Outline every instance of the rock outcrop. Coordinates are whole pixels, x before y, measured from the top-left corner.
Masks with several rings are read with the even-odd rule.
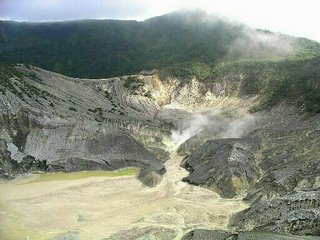
[[[3,139],[0,139],[0,178],[3,179],[9,180],[15,178],[16,175],[23,174],[40,171],[47,171],[49,167],[46,161],[37,160],[33,157],[29,155],[27,155],[19,162],[11,158],[11,154],[8,150],[7,142]]]
[[[311,235],[320,236],[320,191],[311,191],[309,192],[301,192],[274,199],[260,201],[250,207],[250,208],[243,211],[234,216],[229,223],[230,227],[235,227],[240,230],[249,230],[254,229],[260,231],[285,233],[303,235]]]
[[[227,197],[231,198],[237,195],[243,194],[248,188],[254,184],[259,177],[259,169],[256,164],[254,154],[254,150],[258,148],[259,145],[256,139],[222,139],[220,140],[212,140],[208,141],[202,145],[183,161],[182,166],[186,168],[190,173],[189,177],[184,178],[184,181],[197,185],[203,186],[218,192],[223,197]]]
[[[256,178],[247,190],[244,200],[251,204],[251,207],[233,216],[228,226],[236,230],[245,231],[283,233],[297,235],[319,235],[319,181],[320,177],[319,166],[319,115],[309,116],[303,113],[296,108],[284,103],[259,114],[259,121],[252,132],[246,135],[246,139],[256,139],[260,147],[251,148],[251,153],[254,158],[254,169],[256,169]],[[200,138],[194,137],[182,145],[179,149],[181,153],[191,153],[185,162],[185,166],[191,173],[185,180],[207,187],[212,186],[209,176],[220,170],[222,164],[218,165],[220,158],[209,154],[209,145],[216,146],[221,140],[214,140],[208,141],[195,150],[195,143],[204,140]],[[234,193],[230,195],[230,186],[224,180],[218,192],[222,195],[232,197]],[[216,150],[211,152],[223,157],[227,152],[227,148],[221,148],[210,148]],[[230,168],[229,161],[225,160],[223,165],[227,170],[221,171],[217,176],[225,176]],[[235,172],[246,168],[238,165]],[[218,161],[216,164],[209,160],[214,158]],[[295,238],[288,235],[288,239]],[[216,185],[213,185],[216,192]],[[304,239],[299,237],[296,239]]]
[[[314,237],[308,236],[304,237],[300,236],[298,237],[287,235],[274,234],[270,233],[256,231],[248,232],[234,232],[230,231],[210,230],[206,230],[199,229],[188,232],[182,239],[183,240],[314,240],[319,239],[318,237]]]

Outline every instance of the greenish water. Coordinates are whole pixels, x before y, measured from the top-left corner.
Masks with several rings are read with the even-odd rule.
[[[126,168],[115,171],[89,171],[65,173],[63,172],[55,173],[51,173],[37,174],[37,177],[33,180],[27,183],[42,182],[53,181],[70,180],[74,180],[92,177],[114,177],[129,176],[133,176],[137,174],[138,170],[137,168]]]

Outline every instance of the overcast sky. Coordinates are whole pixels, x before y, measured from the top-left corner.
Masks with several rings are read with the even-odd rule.
[[[23,21],[56,21],[80,19],[101,19],[105,18],[120,19],[129,19],[142,20],[151,17],[182,9],[195,9],[200,8],[233,19],[240,21],[253,27],[267,29],[278,32],[282,32],[296,36],[301,36],[316,40],[320,42],[320,0],[0,0],[0,19]]]

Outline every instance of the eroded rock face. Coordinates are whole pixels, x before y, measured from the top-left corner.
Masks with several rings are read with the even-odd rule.
[[[13,178],[15,173],[18,169],[17,168],[17,163],[13,160],[11,158],[11,154],[7,149],[7,143],[4,139],[0,139],[0,165],[1,163],[0,171],[0,175],[2,179],[11,179]]]
[[[305,235],[320,235],[320,191],[311,191],[309,192],[301,192],[270,200],[266,200],[260,201],[253,205],[249,208],[237,214],[231,219],[230,224],[231,227],[235,227],[242,230],[254,229],[263,231]]]
[[[104,240],[134,240],[138,239],[143,240],[149,240],[153,239],[158,240],[165,240],[174,239],[178,236],[178,232],[176,230],[164,227],[155,227],[149,226],[151,227],[135,228],[131,229],[122,231],[107,238],[103,239]]]
[[[182,239],[183,240],[315,240],[319,238],[317,237],[303,237],[301,236],[297,237],[289,235],[281,235],[270,233],[257,231],[245,232],[239,232],[241,233],[229,231],[215,230],[207,230],[197,229],[192,231],[191,231],[185,235]]]
[[[159,104],[147,94],[146,82],[152,82],[152,76],[135,75],[109,79],[85,80],[71,78],[37,68],[20,65],[14,68],[21,75],[5,79],[14,87],[2,90],[0,97],[0,138],[6,142],[6,147],[2,146],[3,179],[7,173],[7,178],[12,178],[17,174],[42,170],[49,171],[64,171],[68,172],[90,170],[113,170],[126,167],[134,167],[143,168],[139,176],[149,185],[159,182],[160,175],[165,172],[163,162],[167,159],[166,152],[157,150],[162,144],[162,136],[168,134],[171,126],[154,118],[159,108]],[[22,171],[12,171],[16,167]]]
[[[81,240],[82,238],[81,232],[79,231],[70,231],[64,234],[58,235],[60,236],[55,237],[52,239],[50,240]]]
[[[237,235],[234,233],[228,231],[212,230],[207,230],[197,229],[187,233],[182,239],[183,240],[199,240],[206,239],[211,240],[209,239],[216,240],[222,240],[231,239],[229,240],[237,239]]]
[[[264,113],[260,123],[256,130],[249,135],[253,137],[260,139],[262,146],[258,154],[259,158],[258,162],[262,172],[262,176],[258,183],[252,188],[244,200],[254,203],[260,199],[265,200],[280,197],[300,191],[310,191],[319,190],[318,178],[320,180],[320,166],[319,162],[320,154],[319,148],[320,138],[320,133],[319,128],[320,118],[319,114],[311,117],[300,112],[296,109],[285,104],[282,104]]]
[[[140,180],[149,186],[153,186],[161,180],[161,176],[165,171],[163,163],[157,157],[157,155],[151,152],[141,143],[129,134],[121,130],[108,128],[108,126],[103,127],[99,124],[97,125],[87,122],[83,124],[65,124],[61,126],[57,125],[49,125],[41,127],[35,126],[29,129],[29,134],[23,147],[25,151],[18,151],[13,155],[8,151],[7,142],[3,140],[1,147],[3,169],[3,178],[13,178],[16,174],[20,174],[37,171],[62,171],[66,172],[98,170],[115,170],[127,167],[137,167],[145,169],[139,174]]]
[[[258,148],[258,143],[253,139],[222,139],[218,140],[212,140],[208,141],[202,145],[189,156],[184,161],[182,164],[191,174],[183,180],[193,184],[207,187],[219,193],[223,197],[231,198],[242,193],[256,181],[259,176],[259,169],[256,165],[253,153],[256,148]]]
[[[129,134],[123,131],[115,129],[105,128],[98,126],[91,125],[87,122],[88,126],[82,125],[66,126],[58,128],[53,128],[33,129],[29,136],[25,152],[33,156],[38,159],[46,159],[50,165],[58,166],[68,172],[74,171],[95,170],[115,170],[121,168],[133,166],[140,167],[147,167],[152,170],[160,172],[164,167],[162,163],[158,160],[156,155],[152,153],[133,137]],[[37,143],[42,142],[42,144]]]
[[[23,157],[22,161],[18,162],[11,158],[11,152],[8,151],[8,148],[6,140],[2,139],[0,139],[0,178],[3,179],[7,179],[7,180],[15,178],[16,175],[21,174],[29,173],[39,171],[46,171],[48,170],[48,166],[46,162],[47,161],[40,161],[29,155]]]
[[[190,155],[192,152],[196,150],[203,144],[207,141],[212,140],[212,137],[207,138],[197,135],[189,139],[180,145],[177,151],[180,154],[178,155],[185,156]]]
[[[320,177],[319,162],[319,114],[312,117],[299,113],[297,109],[288,107],[286,104],[282,104],[266,112],[254,132],[250,133],[250,137],[260,138],[261,143],[261,147],[257,154],[258,158],[258,165],[261,170],[261,177],[257,183],[252,186],[244,200],[251,204],[250,208],[235,215],[230,222],[230,227],[234,227],[241,230],[250,230],[292,234],[299,235],[312,235],[319,236],[319,181]]]

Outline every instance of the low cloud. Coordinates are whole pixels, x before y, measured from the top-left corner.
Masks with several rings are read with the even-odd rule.
[[[290,11],[288,11],[288,1],[271,0],[265,1],[241,0],[242,1],[226,0],[177,0],[173,1],[165,0],[160,1],[152,0],[119,0],[115,1],[109,0],[12,0],[0,0],[0,19],[5,19],[31,21],[60,21],[73,19],[102,18],[130,19],[141,20],[171,12],[183,9],[202,9],[211,13],[215,13],[237,20],[255,28],[267,28],[274,31],[278,31],[298,36],[303,36],[320,41],[320,31],[318,31],[318,24],[320,17],[318,10],[319,0],[304,0],[290,1]]]
[[[279,56],[286,56],[290,54],[294,51],[294,40],[290,37],[282,34],[274,33],[268,31],[249,29],[244,29],[244,35],[237,39],[232,45],[229,49],[229,53],[231,57],[238,56],[245,56],[249,58],[262,58],[267,57],[271,55],[277,54]]]

